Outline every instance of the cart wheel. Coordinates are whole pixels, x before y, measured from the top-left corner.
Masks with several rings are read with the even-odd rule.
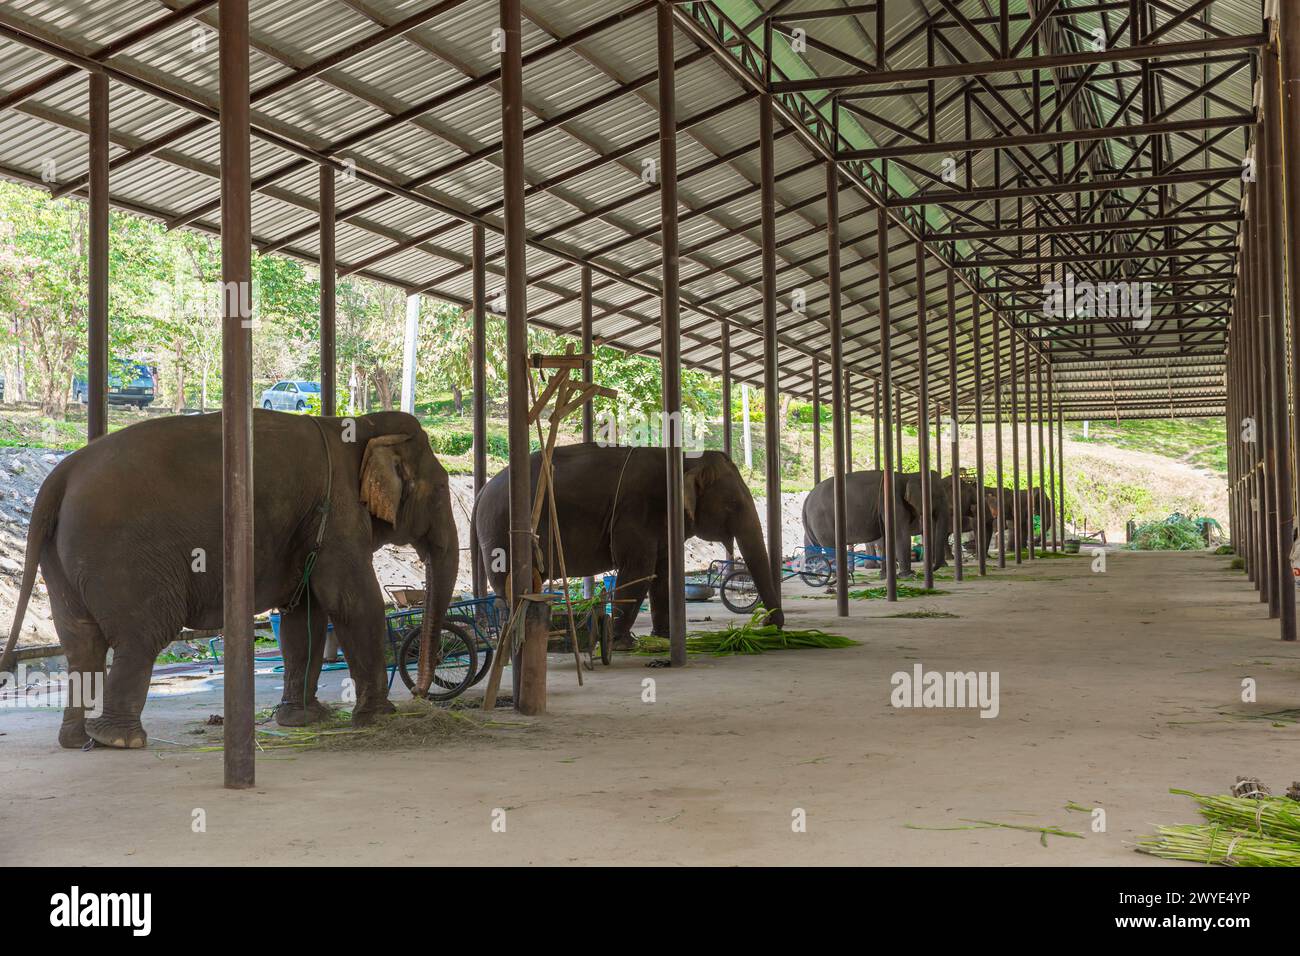
[[[831,563],[825,556],[817,554],[812,556],[805,556],[803,569],[799,576],[808,585],[815,588],[820,588],[828,585],[832,577]]]
[[[602,664],[608,665],[612,662],[614,638],[613,633],[613,618],[609,615],[601,615],[599,619],[599,637],[600,657]]]
[[[759,603],[759,595],[753,578],[748,570],[737,570],[727,574],[723,579],[720,588],[720,595],[724,606],[734,613],[743,614],[752,612]]]
[[[477,657],[473,643],[459,623],[444,621],[441,636],[441,660],[435,664],[433,680],[426,698],[432,701],[449,700],[459,695],[472,683],[477,672]],[[409,691],[414,691],[419,663],[420,626],[408,628],[398,656],[398,672]]]
[[[479,665],[477,672],[469,686],[474,686],[485,678],[490,670],[495,650],[490,640],[479,627],[474,618],[459,614],[449,614],[444,620],[457,624],[468,634],[472,637]]]

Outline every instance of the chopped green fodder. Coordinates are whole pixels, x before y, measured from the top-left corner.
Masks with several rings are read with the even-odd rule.
[[[1265,796],[1259,799],[1226,795],[1201,795],[1187,790],[1171,789],[1171,793],[1187,796],[1194,800],[1208,823],[1157,827],[1155,835],[1139,840],[1135,848],[1140,852],[1167,859],[1228,866],[1300,866],[1300,802],[1288,797]]]
[[[951,592],[938,589],[899,584],[896,588],[898,599],[910,598],[946,595]],[[879,600],[887,598],[887,586],[878,586],[849,592],[849,598],[861,600]]]
[[[1140,551],[1178,551],[1203,550],[1206,546],[1206,522],[1214,519],[1201,519],[1175,514],[1165,519],[1141,525],[1135,530],[1128,548]]]
[[[1228,567],[1229,570],[1240,571],[1245,570],[1245,562],[1244,557],[1239,556],[1232,559]]]
[[[256,727],[255,742],[260,751],[309,750],[356,750],[389,751],[423,749],[454,739],[483,734],[486,727],[511,726],[508,722],[483,721],[469,716],[464,712],[445,709],[421,700],[399,702],[395,713],[379,717],[369,726],[358,728],[351,727],[349,710],[333,710],[328,720],[303,728]],[[222,751],[223,745],[217,744],[189,749],[195,752]]]
[[[954,619],[960,616],[948,612],[929,610],[920,610],[886,615],[884,616],[890,618],[913,619]]]
[[[714,631],[698,631],[687,634],[687,653],[720,656],[740,654],[760,654],[768,651],[813,648],[840,648],[857,646],[860,642],[816,629],[801,630],[785,629],[763,623],[768,612],[760,606],[747,622]],[[637,638],[635,652],[644,655],[662,655],[669,652],[669,640],[652,635]]]
[[[1215,549],[1213,553],[1220,556],[1234,554],[1234,548],[1230,545],[1222,545]]]
[[[905,828],[919,830],[946,831],[992,829],[1004,829],[1036,833],[1040,834],[1040,843],[1044,846],[1048,846],[1047,839],[1048,835],[1063,837],[1083,839],[1082,834],[1069,831],[1053,826],[1043,826],[1016,824],[982,820],[962,820],[967,825],[959,826],[924,826],[912,824],[905,824]]]

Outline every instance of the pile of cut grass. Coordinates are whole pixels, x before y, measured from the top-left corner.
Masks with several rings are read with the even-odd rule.
[[[913,619],[957,619],[959,615],[947,612],[930,610],[924,610],[905,612],[887,615],[884,616],[890,618]]]
[[[950,592],[941,589],[918,587],[899,583],[896,587],[898,599],[946,595]],[[878,600],[887,598],[887,587],[883,585],[849,592],[849,598],[861,600]]]
[[[1289,797],[1266,796],[1258,798],[1223,795],[1204,795],[1172,788],[1171,793],[1187,796],[1194,800],[1208,823],[1157,827],[1156,835],[1139,840],[1135,848],[1139,852],[1167,859],[1227,866],[1252,867],[1300,867],[1300,803]]]
[[[840,648],[857,646],[860,642],[817,629],[783,629],[766,623],[767,610],[759,606],[748,621],[739,625],[732,625],[716,631],[703,631],[688,633],[686,641],[688,654],[710,654],[714,656],[725,656],[739,654],[758,654],[776,650],[820,648]],[[657,656],[669,653],[670,646],[667,638],[652,635],[636,639],[635,653]]]
[[[351,712],[343,709],[332,711],[329,720],[302,728],[285,728],[258,726],[255,733],[256,746],[263,751],[329,750],[334,751],[392,751],[426,749],[454,739],[484,734],[487,727],[510,725],[503,722],[481,721],[459,710],[450,710],[436,706],[427,701],[415,699],[398,703],[396,713],[379,717],[369,726],[357,728],[351,726]],[[222,743],[189,749],[195,752],[214,752],[223,750]]]

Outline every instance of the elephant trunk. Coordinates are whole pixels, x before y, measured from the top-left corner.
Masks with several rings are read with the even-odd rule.
[[[437,664],[441,662],[443,620],[449,603],[457,572],[459,555],[455,530],[448,506],[447,517],[449,525],[427,542],[423,555],[425,566],[425,595],[420,637],[419,663],[415,691],[416,696],[425,697],[432,682]]]
[[[754,520],[752,528],[747,521],[746,526],[736,531],[734,535],[745,564],[759,593],[761,603],[769,612],[767,619],[768,623],[783,627],[784,617],[781,607],[781,594],[779,588],[773,583],[769,558],[757,520]]]

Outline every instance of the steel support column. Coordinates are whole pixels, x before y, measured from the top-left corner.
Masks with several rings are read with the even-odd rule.
[[[847,545],[846,467],[847,397],[843,374],[843,337],[841,307],[841,280],[839,240],[838,167],[832,160],[826,163],[827,193],[828,282],[831,290],[828,305],[828,330],[830,341],[832,404],[832,445],[834,532],[837,616],[847,617],[849,576]]]
[[[1028,525],[1024,535],[1027,543],[1026,558],[1031,561],[1035,559],[1034,520],[1034,494],[1033,443],[1033,404],[1031,350],[1028,338],[1023,343],[1023,353],[1025,432],[1025,464],[1026,482],[1025,493],[1027,504],[1025,511]]]
[[[1001,331],[1002,321],[1000,314],[994,313],[992,318],[993,334],[993,350],[995,446],[995,456],[997,511],[995,526],[997,530],[998,568],[1006,568],[1006,554],[1004,529],[1006,512],[1005,507],[1002,405],[1002,335]]]
[[[485,230],[480,226],[474,226],[471,235],[472,299],[472,340],[471,355],[472,375],[473,483],[475,499],[487,481],[487,419],[488,400],[486,374],[486,328],[487,306]],[[472,562],[473,593],[477,597],[484,597],[489,593],[481,560]]]
[[[526,232],[523,123],[522,52],[520,0],[500,0],[500,27],[504,41],[501,57],[502,157],[505,256],[509,464],[510,472],[510,600],[512,609],[522,614],[521,599],[533,589],[533,534],[531,524],[532,497],[528,414],[530,406],[528,361]],[[515,708],[523,714],[540,714],[546,710],[546,630],[525,628],[524,644],[514,655]]]
[[[893,412],[892,371],[892,353],[889,299],[889,218],[887,210],[882,207],[878,210],[877,245],[879,287],[880,383],[880,396],[885,418],[881,425],[883,436],[882,462],[883,466],[881,489],[883,504],[884,557],[886,573],[886,595],[889,602],[897,601],[897,572],[896,563],[899,558],[895,533],[898,518],[895,507],[894,490],[895,466],[890,417]]]
[[[656,6],[657,22],[660,210],[661,214],[661,363],[667,493],[667,553],[670,662],[676,668],[687,663],[686,640],[684,493],[684,448],[681,400],[681,349],[675,75],[673,18],[671,6],[662,2]],[[775,406],[768,405],[765,416],[770,419]],[[772,457],[773,445],[768,445],[768,455]]]
[[[957,348],[956,340],[957,324],[956,311],[955,280],[953,270],[948,270],[946,274],[948,381],[949,398],[948,405],[948,420],[945,429],[949,433],[951,465],[950,498],[952,537],[952,548],[954,559],[954,579],[960,581],[964,576],[962,545],[962,527],[959,428]]]
[[[972,319],[972,354],[974,369],[975,473],[975,513],[974,530],[977,553],[978,574],[984,577],[987,573],[987,555],[988,549],[986,516],[983,423],[983,358],[980,299],[976,294],[971,296]]]
[[[760,102],[761,248],[764,379],[765,472],[767,533],[770,569],[774,588],[780,588],[782,561],[782,528],[780,470],[780,431],[778,373],[776,232],[775,212],[774,106],[770,95],[763,95]]]
[[[921,478],[922,510],[921,523],[922,535],[924,587],[933,589],[934,583],[933,569],[936,563],[935,547],[942,549],[942,542],[937,542],[934,535],[933,494],[929,450],[928,418],[929,398],[928,363],[927,297],[924,242],[918,239],[915,245],[917,322],[918,408],[917,424],[918,438],[918,468]]]
[[[811,364],[812,404],[811,409],[812,427],[812,443],[813,475],[814,487],[821,483],[821,436],[820,417],[821,405],[820,382],[820,362],[814,357]]]
[[[1011,439],[1012,485],[1010,496],[1011,525],[1015,564],[1021,564],[1023,542],[1020,501],[1020,454],[1018,350],[1014,334],[1009,332],[1010,384],[1008,405],[1010,413]]]
[[[1040,356],[1036,363],[1036,406],[1035,410],[1038,465],[1037,475],[1038,479],[1038,508],[1042,514],[1041,525],[1041,545],[1045,551],[1047,547],[1047,507],[1044,430],[1044,362]]]
[[[257,610],[254,597],[252,351],[251,203],[248,0],[221,0],[219,11],[219,59],[222,281],[223,285],[222,368],[224,726],[224,781],[226,788],[249,788],[255,785],[254,722],[253,617]]]
[[[109,259],[109,85],[107,75],[91,72],[88,76],[89,146],[89,199],[87,240],[88,262],[87,420],[87,440],[91,441],[107,433],[107,418]]]
[[[1049,473],[1048,488],[1048,500],[1052,516],[1052,551],[1060,552],[1060,537],[1058,532],[1060,520],[1056,498],[1056,439],[1054,433],[1056,422],[1055,412],[1053,366],[1049,364],[1046,371],[1047,448]]]
[[[319,209],[319,270],[320,280],[319,307],[321,415],[331,417],[337,415],[336,282],[336,238],[334,169],[322,165],[319,169],[318,203]]]

